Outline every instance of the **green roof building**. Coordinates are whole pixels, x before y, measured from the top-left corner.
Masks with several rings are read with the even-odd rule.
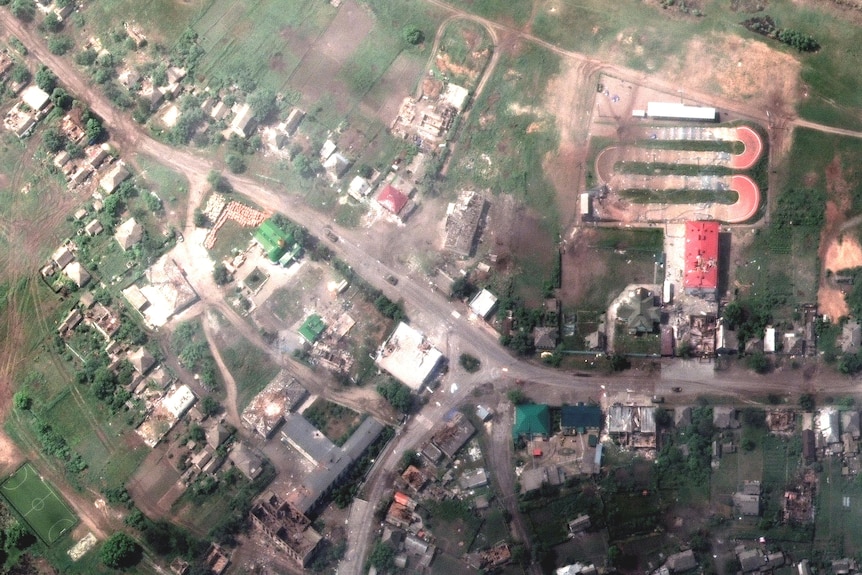
[[[309,344],[313,344],[325,329],[326,325],[322,319],[318,314],[311,314],[299,329],[300,334]]]
[[[515,422],[513,428],[513,438],[525,437],[527,439],[531,439],[535,437],[548,437],[551,433],[551,427],[550,412],[547,405],[539,404],[526,404],[516,406],[515,415]]]
[[[273,262],[278,262],[281,257],[287,252],[288,248],[294,244],[294,239],[292,234],[284,231],[273,222],[271,218],[262,223],[254,235],[255,240],[263,249],[266,253],[269,260]]]

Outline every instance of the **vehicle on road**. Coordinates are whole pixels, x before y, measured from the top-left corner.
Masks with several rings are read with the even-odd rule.
[[[390,274],[390,275],[385,276],[384,280],[394,286],[398,284],[398,278]]]
[[[664,403],[666,401],[665,400],[664,396],[658,395],[654,395],[652,398],[652,402],[658,404]]]
[[[328,239],[333,242],[337,242],[339,240],[339,236],[335,234],[332,230],[327,228],[323,231]]]
[[[672,391],[676,393],[680,393],[682,390],[682,388],[680,387],[674,387],[673,386]]]

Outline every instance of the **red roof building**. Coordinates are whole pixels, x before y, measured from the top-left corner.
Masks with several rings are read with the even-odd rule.
[[[686,240],[685,257],[684,286],[685,292],[692,295],[706,296],[715,294],[718,283],[718,265],[719,223],[714,221],[692,221],[686,223]]]
[[[409,198],[399,190],[391,185],[387,185],[381,192],[377,198],[378,203],[393,214],[398,215],[407,203]]]

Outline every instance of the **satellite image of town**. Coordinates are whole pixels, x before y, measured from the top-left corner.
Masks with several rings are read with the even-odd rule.
[[[862,0],[0,0],[0,575],[295,575],[862,575],[862,294]]]

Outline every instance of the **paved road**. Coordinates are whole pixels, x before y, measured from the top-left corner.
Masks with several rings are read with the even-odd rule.
[[[248,177],[227,176],[235,190],[267,209],[284,213],[314,232],[329,224],[343,240],[329,246],[371,283],[382,289],[392,299],[402,299],[413,324],[429,333],[440,329],[441,321],[446,332],[447,347],[470,353],[482,359],[484,379],[523,380],[531,382],[528,391],[539,393],[546,388],[560,388],[585,396],[595,395],[603,384],[609,390],[634,388],[647,392],[666,393],[672,387],[684,387],[683,395],[692,397],[702,393],[729,395],[750,393],[752,385],[751,375],[741,371],[709,376],[700,372],[693,378],[679,374],[578,377],[538,365],[518,361],[499,345],[495,336],[483,327],[452,315],[454,308],[463,313],[460,305],[450,302],[419,278],[414,279],[380,262],[382,255],[363,243],[363,231],[342,229],[289,194],[273,190]],[[89,105],[105,122],[125,158],[137,153],[151,156],[188,177],[192,182],[201,182],[212,169],[221,168],[185,150],[174,149],[151,138],[125,114],[115,109],[98,89],[66,59],[51,54],[35,28],[22,25],[5,10],[0,10],[0,36],[14,35],[25,44],[34,57],[52,69],[66,88]],[[472,381],[456,371],[462,378],[460,392],[435,394],[435,399],[402,430],[367,481],[370,501],[375,501],[389,484],[388,478],[404,451],[419,444],[435,421],[465,398]],[[670,93],[676,93],[677,86],[646,74],[596,60],[580,54],[564,50],[524,32],[458,10],[438,0],[425,0],[448,11],[482,23],[492,30],[501,31],[534,43],[562,56],[586,63],[625,80]],[[759,379],[756,385],[759,392],[785,393],[814,390],[811,379],[795,371],[783,378]],[[766,111],[712,95],[686,91],[691,99],[732,111],[738,115],[762,122],[767,120]],[[221,301],[208,297],[205,302],[215,306],[255,344],[267,348],[264,342],[248,333],[250,327]],[[862,139],[862,133],[817,124],[788,117],[788,124]],[[359,573],[365,557],[365,546],[360,544],[350,551],[353,561],[342,573]],[[187,271],[197,269],[191,250],[185,249],[174,252]],[[819,385],[829,385],[831,390],[852,388],[848,380],[833,377],[819,379]],[[373,526],[370,521],[363,521],[351,543],[366,541]],[[209,293],[203,274],[196,274],[196,289]],[[388,273],[400,278],[397,290],[382,280]]]

